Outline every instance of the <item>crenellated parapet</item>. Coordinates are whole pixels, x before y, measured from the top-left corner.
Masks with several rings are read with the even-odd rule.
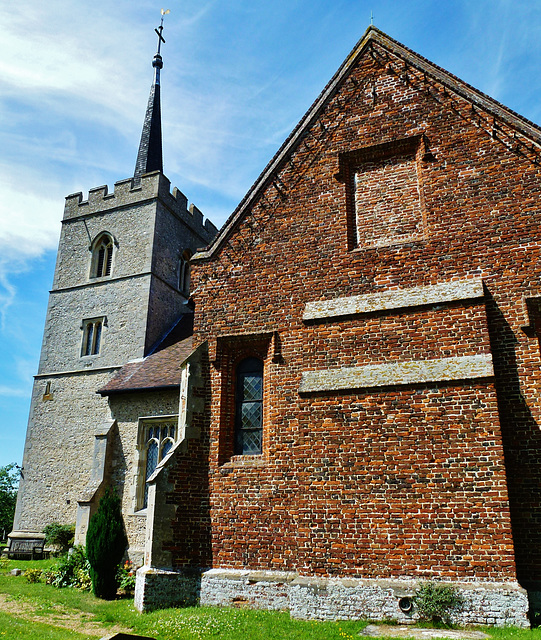
[[[161,172],[155,171],[142,176],[140,182],[134,184],[133,177],[115,182],[113,193],[109,193],[107,184],[89,190],[88,198],[84,201],[82,192],[75,193],[67,196],[65,202],[64,221],[89,215],[107,212],[115,209],[139,205],[147,201],[158,199],[171,211],[182,220],[197,234],[210,243],[218,231],[214,224],[203,216],[202,212],[193,204],[188,205],[188,198],[176,187],[171,192],[171,183]]]

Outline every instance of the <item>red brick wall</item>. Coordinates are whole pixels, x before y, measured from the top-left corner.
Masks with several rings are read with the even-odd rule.
[[[294,569],[307,573],[383,576],[412,575],[501,579],[513,579],[515,551],[522,581],[537,580],[541,566],[539,421],[539,343],[521,329],[528,322],[522,298],[541,294],[539,170],[523,153],[508,148],[509,127],[500,119],[493,134],[490,116],[410,67],[404,72],[402,60],[377,56],[364,54],[271,181],[211,260],[194,264],[193,275],[197,341],[210,340],[231,334],[280,335],[281,353],[278,359],[269,341],[265,358],[264,454],[258,459],[229,459],[226,449],[230,437],[231,363],[245,347],[225,349],[218,339],[216,366],[211,364],[210,476],[213,566]],[[349,179],[340,174],[340,158],[369,146],[393,142],[421,135],[417,154],[419,194],[423,220],[421,237],[411,242],[352,249],[352,227],[355,223]],[[299,396],[301,372],[342,366],[484,353],[493,352],[496,379]],[[476,275],[486,282],[488,323],[484,304],[455,303],[311,324],[302,323],[305,302],[440,283]],[[512,501],[509,517],[507,483]]]

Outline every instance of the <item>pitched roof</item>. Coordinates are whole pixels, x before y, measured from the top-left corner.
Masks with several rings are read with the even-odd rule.
[[[320,94],[268,164],[223,226],[211,245],[203,250],[198,250],[192,258],[192,262],[203,261],[212,258],[259,196],[272,182],[274,176],[291,153],[303,139],[310,128],[317,120],[323,110],[332,99],[341,85],[347,80],[349,73],[364,54],[371,51],[370,47],[374,43],[403,61],[412,68],[420,72],[454,94],[462,98],[475,107],[504,123],[536,145],[535,153],[541,155],[541,128],[537,125],[480,91],[391,38],[374,26],[370,26]]]
[[[193,313],[187,313],[182,315],[178,322],[150,354],[141,361],[127,363],[120,370],[107,384],[97,391],[103,396],[130,392],[153,391],[174,388],[180,386],[181,365],[192,352]]]

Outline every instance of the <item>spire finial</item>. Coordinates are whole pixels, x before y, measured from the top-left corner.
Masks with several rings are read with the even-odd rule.
[[[170,9],[164,10],[162,7],[161,12],[161,22],[159,27],[155,29],[155,33],[157,34],[158,38],[157,51],[154,57],[152,64],[155,70],[155,84],[160,84],[160,71],[163,67],[163,61],[161,55],[161,44],[166,42],[162,35],[163,29],[164,16],[170,13]]]
[[[160,72],[163,67],[163,61],[161,55],[161,44],[166,42],[162,35],[163,29],[164,16],[170,13],[169,9],[161,9],[161,22],[159,27],[155,29],[158,39],[157,51],[152,62],[155,71],[142,132],[134,175],[134,182],[138,183],[143,174],[156,170],[163,171],[161,121],[160,98]]]

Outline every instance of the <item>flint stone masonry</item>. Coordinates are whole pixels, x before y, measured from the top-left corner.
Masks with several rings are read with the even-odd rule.
[[[380,311],[452,302],[460,300],[479,298],[484,296],[483,283],[481,279],[469,279],[426,286],[392,290],[374,294],[346,297],[333,300],[312,302],[307,302],[303,316],[304,321],[370,313]]]
[[[201,580],[199,571],[193,571],[179,572],[161,569],[155,569],[148,566],[142,566],[137,570],[134,603],[136,609],[140,612],[177,606],[196,606],[199,601]]]
[[[129,557],[138,567],[144,563],[145,530],[147,514],[145,510],[137,511],[137,497],[141,476],[144,472],[143,443],[140,442],[140,419],[146,417],[172,416],[178,413],[178,389],[128,394],[112,396],[108,399],[111,412],[118,424],[117,436],[113,442],[113,460],[123,460],[123,464],[114,464],[110,478],[115,486],[123,486],[122,498],[122,510],[129,543]]]
[[[290,606],[290,586],[297,576],[295,572],[285,572],[213,569],[203,573],[201,584],[201,604],[228,606],[235,604],[242,604],[256,608],[270,610],[288,610]]]
[[[64,220],[91,214],[101,214],[110,210],[135,204],[139,206],[146,200],[150,200],[160,197],[166,206],[209,242],[213,239],[218,230],[210,220],[204,220],[202,212],[193,204],[188,207],[187,197],[175,187],[171,193],[170,188],[170,182],[161,172],[155,171],[142,176],[140,184],[134,186],[132,177],[127,179],[115,182],[114,193],[109,193],[107,185],[96,187],[89,190],[88,200],[84,200],[81,191],[67,196],[65,203]]]
[[[419,617],[415,610],[410,614],[403,613],[398,605],[400,598],[413,596],[419,583],[415,581],[407,581],[300,578],[291,583],[290,609],[292,617],[308,619],[353,619],[366,618],[379,621],[388,619],[400,622],[417,621]],[[516,584],[480,583],[452,583],[465,600],[463,611],[452,614],[451,619],[454,624],[476,624],[502,626],[513,625],[520,627],[529,627],[527,592]]]
[[[87,202],[78,194],[67,196],[52,291],[49,300],[38,375],[35,382],[23,463],[25,469],[18,496],[15,529],[41,529],[52,521],[77,524],[77,540],[84,543],[86,523],[97,503],[101,486],[112,478],[122,498],[127,531],[131,547],[130,555],[136,561],[142,561],[146,514],[135,513],[135,495],[142,461],[137,439],[138,417],[178,413],[178,391],[140,398],[130,406],[142,412],[136,415],[129,411],[119,412],[118,428],[111,437],[112,460],[102,470],[99,483],[93,475],[94,446],[97,426],[111,418],[111,405],[97,393],[126,362],[144,357],[170,330],[185,309],[186,297],[178,288],[180,257],[185,250],[194,251],[210,242],[216,230],[193,205],[188,208],[185,196],[175,189],[171,194],[169,180],[157,171],[142,177],[140,186],[134,188],[132,178],[117,183],[114,193],[109,194],[106,187],[91,188]],[[114,240],[111,275],[94,278],[91,271],[93,242],[105,231]],[[103,318],[99,353],[88,356],[81,355],[85,319]],[[48,381],[51,390],[43,399]],[[81,508],[77,515],[78,500]]]
[[[382,387],[385,386],[448,381],[492,377],[494,374],[491,354],[482,354],[475,356],[464,356],[432,360],[399,362],[359,367],[351,367],[303,373],[299,389],[299,393]]]
[[[36,379],[34,383],[28,430],[23,458],[24,476],[20,481],[15,518],[14,529],[41,531],[49,522],[76,523],[77,501],[91,480],[92,474],[96,427],[109,419],[109,413],[106,401],[95,393],[96,389],[105,384],[113,374],[113,370],[105,372],[90,372]],[[52,400],[44,401],[42,396],[49,380]]]
[[[198,598],[201,605],[225,606],[245,606],[267,610],[289,610],[292,618],[326,620],[349,619],[392,620],[400,623],[417,621],[419,617],[414,608],[411,613],[404,613],[399,606],[400,598],[413,597],[420,583],[414,580],[389,580],[342,578],[321,578],[300,576],[294,572],[215,569],[199,572],[174,572],[143,567],[137,572],[136,607],[140,612],[166,606],[172,596],[166,592],[172,588],[176,602],[192,602],[191,598]],[[453,624],[470,624],[528,627],[528,600],[526,592],[515,583],[473,583],[451,583],[464,598],[465,607],[452,615]]]

